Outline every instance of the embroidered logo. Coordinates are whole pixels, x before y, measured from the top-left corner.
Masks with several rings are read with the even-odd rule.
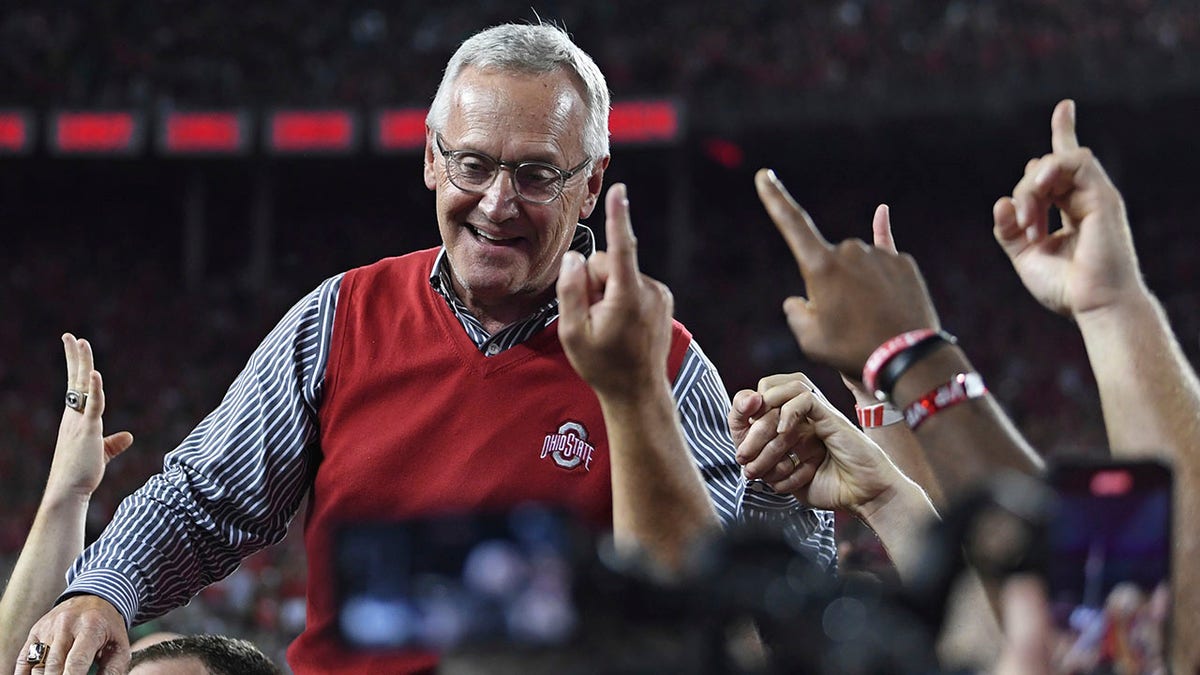
[[[573,470],[581,465],[585,471],[590,471],[590,464],[595,448],[587,442],[588,432],[582,424],[575,422],[565,422],[558,428],[557,432],[546,435],[541,453],[541,460],[550,455],[557,465],[567,470]]]

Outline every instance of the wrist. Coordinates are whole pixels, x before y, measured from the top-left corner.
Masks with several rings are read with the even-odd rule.
[[[1160,314],[1163,310],[1155,295],[1140,281],[1135,286],[1108,303],[1072,314],[1072,316],[1082,333],[1086,334],[1090,332],[1101,333],[1109,330],[1116,324],[1144,321],[1148,317]]]
[[[623,386],[601,389],[594,389],[602,408],[607,411],[620,412],[629,409],[644,410],[666,402],[673,406],[674,400],[671,391],[671,385],[663,375]]]
[[[896,406],[903,410],[930,391],[946,382],[959,373],[975,371],[960,346],[950,345],[935,352],[911,367],[898,379],[892,393],[892,400]]]
[[[867,391],[880,401],[889,401],[897,381],[910,368],[942,347],[955,344],[958,339],[943,330],[932,328],[922,328],[902,333],[884,342],[871,354],[863,368],[862,382]]]
[[[49,483],[44,493],[38,509],[55,513],[71,513],[79,509],[86,510],[90,503],[92,491],[75,488],[60,488]]]
[[[870,528],[878,533],[881,529],[894,532],[899,528],[906,528],[905,523],[923,522],[925,516],[937,514],[925,491],[908,477],[898,474],[895,480],[883,491],[873,498],[854,509],[855,515],[862,519]]]

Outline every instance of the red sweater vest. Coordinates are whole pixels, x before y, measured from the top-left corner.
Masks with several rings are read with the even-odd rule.
[[[436,248],[378,262],[346,273],[340,287],[319,415],[322,454],[310,498],[305,530],[308,570],[306,631],[290,646],[287,659],[296,673],[431,672],[437,659],[430,653],[348,653],[338,638],[332,540],[339,523],[398,520],[462,510],[500,510],[530,501],[564,507],[594,528],[611,528],[611,487],[607,437],[598,401],[589,386],[576,375],[559,343],[554,323],[530,339],[494,357],[485,357],[473,344],[447,304],[427,282],[437,252]],[[681,365],[691,335],[676,322],[667,372],[673,381]]]

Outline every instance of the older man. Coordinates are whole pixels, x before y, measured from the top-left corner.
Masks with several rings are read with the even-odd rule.
[[[442,247],[389,259],[330,278],[293,307],[259,347],[222,402],[165,460],[164,469],[124,503],[106,533],[76,562],[65,601],[33,627],[28,643],[45,643],[45,673],[85,672],[94,657],[120,669],[128,659],[125,626],[165,613],[233,570],[249,553],[280,540],[305,494],[311,495],[305,535],[309,567],[307,628],[288,653],[295,672],[406,672],[435,667],[435,656],[346,654],[337,638],[331,554],[338,524],[369,519],[404,519],[441,511],[503,509],[529,500],[560,505],[598,528],[613,525],[613,493],[630,487],[610,467],[608,439],[596,394],[576,375],[558,340],[555,282],[567,251],[593,254],[594,236],[578,222],[594,210],[608,162],[608,87],[594,62],[554,26],[503,25],[470,37],[452,57],[428,115],[424,175],[427,187],[435,192]],[[789,497],[745,489],[726,422],[729,400],[717,372],[684,328],[675,323],[666,368],[688,446],[721,522],[747,518],[779,520],[797,541],[833,565],[830,514],[803,508]]]

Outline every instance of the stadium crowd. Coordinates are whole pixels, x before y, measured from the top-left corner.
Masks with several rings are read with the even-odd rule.
[[[19,320],[0,323],[0,474],[6,484],[0,521],[0,576],[5,577],[29,527],[47,471],[59,412],[61,359],[54,339],[65,329],[86,335],[97,345],[105,375],[111,429],[131,429],[138,439],[97,491],[89,517],[90,535],[98,534],[121,500],[159,467],[162,457],[214,406],[255,345],[293,301],[335,270],[372,261],[383,250],[397,253],[436,243],[435,232],[397,232],[392,223],[422,198],[414,163],[404,159],[346,171],[325,166],[281,170],[274,183],[275,269],[266,286],[248,285],[238,272],[245,260],[224,260],[222,241],[247,235],[241,223],[209,223],[215,269],[203,290],[185,288],[180,273],[181,171],[138,160],[101,172],[74,163],[64,172],[44,160],[5,159],[0,171],[33,173],[0,189],[0,217],[22,226],[0,250],[0,306]],[[621,93],[737,96],[737,91],[876,92],[936,81],[943,87],[976,81],[1057,83],[1147,72],[1184,73],[1200,39],[1200,10],[1190,3],[1110,0],[1102,13],[1083,2],[815,3],[803,6],[763,0],[734,10],[726,3],[552,3],[541,11],[569,26]],[[359,3],[78,3],[52,8],[20,1],[0,21],[0,101],[25,105],[264,104],[363,104],[422,101],[452,47],[479,26],[513,18],[514,9],[499,1],[429,13],[403,3],[368,7]],[[872,156],[863,148],[819,175],[805,163],[805,146],[750,144],[746,164],[771,162],[791,186],[812,185],[804,205],[836,235],[867,237],[873,199],[890,201],[898,245],[921,261],[946,327],[968,346],[993,390],[1033,445],[1047,455],[1093,453],[1105,445],[1100,409],[1082,343],[1065,321],[1037,314],[991,239],[988,209],[1017,164],[925,171],[896,157],[862,175]],[[730,226],[770,228],[750,186],[751,166],[721,167],[692,150],[693,275],[671,280],[678,314],[701,337],[731,391],[752,386],[761,374],[809,369],[771,298],[782,282],[800,288],[787,253],[766,235],[729,247]],[[303,625],[304,568],[298,532],[251,558],[235,574],[149,627],[247,637],[283,664],[282,650]],[[1200,285],[1187,250],[1172,245],[1186,226],[1184,194],[1161,189],[1159,169],[1148,168],[1147,149],[1105,154],[1127,196],[1150,285],[1162,300],[1192,363],[1200,361]],[[652,231],[673,206],[650,182],[677,165],[648,153],[635,155],[651,178],[631,181],[649,273],[666,270],[667,247]],[[874,538],[844,523],[845,560],[869,566]],[[958,130],[941,142],[968,155],[979,135],[1006,133],[997,128]],[[322,199],[306,193],[305,184],[331,180]],[[840,383],[813,377],[837,401]],[[936,184],[936,199],[911,187]],[[738,193],[714,204],[714,190]],[[397,198],[395,182],[415,184]]]
[[[541,5],[500,0],[429,8],[405,3],[274,1],[249,4],[224,0],[197,5],[179,2],[44,3],[16,0],[0,20],[0,77],[5,83],[0,103],[85,106],[367,104],[421,103],[429,98],[429,73],[440,72],[446,54],[478,27],[539,14],[563,23],[595,58],[619,96],[671,94],[691,99],[700,110],[710,101],[715,109],[739,98],[843,92],[860,97],[970,87],[981,82],[1021,91],[1071,80],[1097,86],[1145,87],[1147,72],[1161,79],[1196,78],[1196,63],[1188,57],[1200,42],[1200,10],[1187,1],[1109,0],[1023,0],[1016,2],[824,0],[801,5],[775,0],[733,4],[712,0],[695,3],[644,3],[625,0],[600,4],[557,0]]]

